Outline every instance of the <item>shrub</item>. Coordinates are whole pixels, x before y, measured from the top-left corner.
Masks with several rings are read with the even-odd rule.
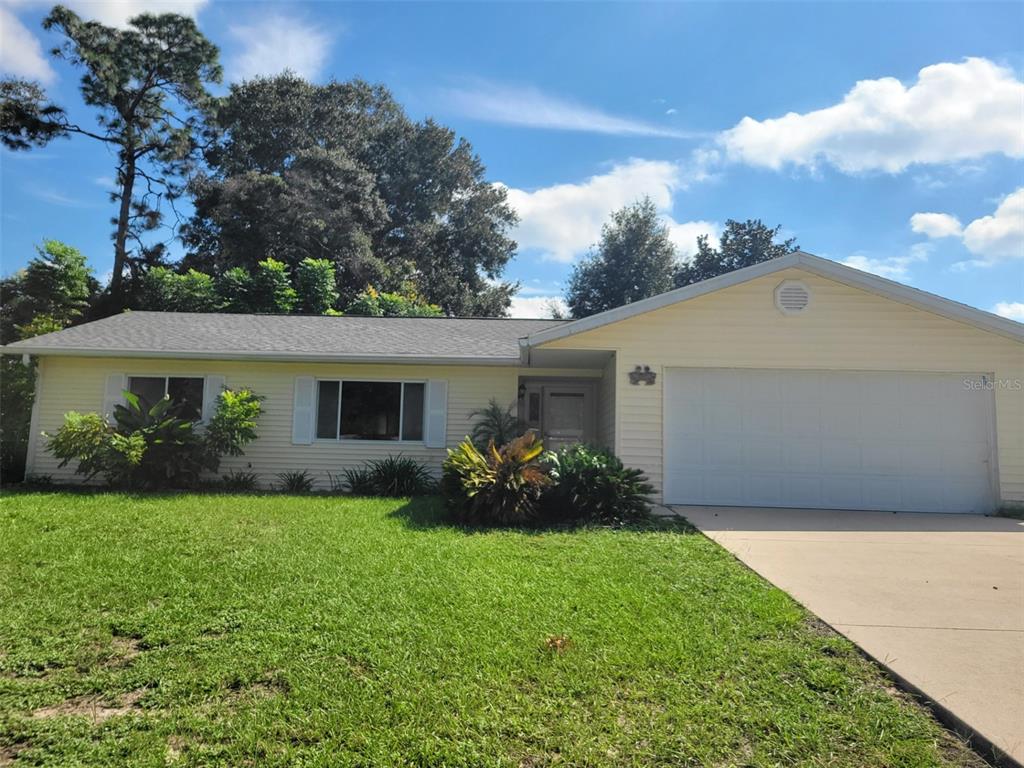
[[[257,473],[243,470],[230,470],[223,475],[220,484],[222,489],[231,492],[249,492],[258,489],[259,477]]]
[[[546,514],[555,519],[579,519],[604,523],[622,523],[640,520],[648,515],[650,508],[648,496],[655,490],[641,470],[625,467],[619,458],[607,450],[584,445],[573,445],[555,453],[546,453],[544,460],[553,484],[545,491],[543,506]]]
[[[65,422],[53,436],[48,436],[48,450],[59,459],[61,468],[73,461],[78,462],[75,471],[89,480],[100,475],[112,486],[132,488],[194,487],[204,471],[217,472],[222,454],[241,455],[243,447],[255,437],[255,424],[260,412],[260,399],[248,390],[232,391],[226,390],[218,397],[215,415],[201,434],[193,422],[175,415],[173,400],[166,396],[146,410],[135,393],[123,392],[125,404],[114,407],[114,424],[110,424],[97,414],[72,412],[65,415]]]
[[[541,492],[550,482],[547,472],[538,459],[543,450],[542,442],[531,432],[516,438],[498,449],[492,441],[482,453],[468,437],[454,450],[449,450],[442,481],[442,492],[449,508],[461,521],[473,524],[521,524],[536,519]]]
[[[277,476],[279,481],[278,486],[279,490],[288,493],[298,494],[309,493],[313,490],[314,480],[307,470],[291,471],[279,473]]]
[[[471,412],[469,417],[478,419],[471,430],[471,437],[475,445],[482,450],[492,442],[498,446],[504,446],[520,435],[522,431],[517,417],[513,412],[513,406],[503,408],[493,397],[486,406]]]
[[[403,497],[420,495],[431,492],[435,485],[433,477],[425,465],[409,457],[397,456],[388,456],[382,459],[369,461],[363,468],[347,468],[344,473],[344,489],[355,495],[390,497]]]

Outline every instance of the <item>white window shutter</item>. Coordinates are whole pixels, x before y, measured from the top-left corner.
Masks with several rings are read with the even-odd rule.
[[[225,376],[210,375],[205,377],[204,384],[202,415],[201,419],[203,423],[208,423],[215,413],[220,395],[224,388],[225,384]]]
[[[424,442],[427,447],[442,448],[446,446],[448,384],[447,380],[431,380],[427,382],[425,395],[426,419]]]
[[[312,377],[296,377],[294,384],[293,419],[292,444],[312,444],[314,437],[315,393],[316,380]]]
[[[102,415],[109,423],[114,423],[113,414],[116,405],[124,404],[123,391],[127,389],[127,378],[125,374],[121,373],[117,373],[108,375],[105,386]]]

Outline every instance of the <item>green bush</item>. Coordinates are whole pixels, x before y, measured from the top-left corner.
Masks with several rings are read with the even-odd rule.
[[[486,406],[471,412],[469,417],[477,419],[471,431],[471,437],[475,445],[482,450],[492,442],[498,446],[503,446],[522,434],[521,426],[512,406],[502,407],[493,397]]]
[[[499,448],[491,443],[481,452],[468,437],[454,451],[449,449],[442,480],[442,493],[449,508],[461,521],[471,524],[524,524],[536,519],[542,491],[551,483],[545,468],[538,460],[543,450],[542,442],[531,432],[516,438]]]
[[[291,471],[283,472],[278,474],[278,489],[285,493],[300,494],[308,493],[312,492],[314,485],[314,478],[305,470],[299,471]]]
[[[114,424],[108,424],[99,414],[70,412],[56,434],[49,436],[47,448],[60,462],[61,467],[77,461],[75,471],[87,480],[102,476],[110,486],[137,489],[177,488],[196,486],[203,472],[217,472],[222,454],[241,455],[244,446],[256,437],[255,424],[261,409],[260,398],[247,390],[225,390],[218,398],[215,414],[203,432],[198,431],[194,422],[178,417],[172,400],[167,395],[150,408],[144,408],[135,394],[124,391],[125,404],[114,407]]]
[[[543,459],[552,480],[551,486],[545,491],[543,505],[545,516],[557,520],[580,520],[616,524],[637,521],[646,517],[650,510],[649,495],[655,491],[641,470],[625,467],[620,459],[609,451],[585,445],[574,445],[545,455]]]
[[[258,489],[259,482],[259,477],[257,473],[251,471],[239,470],[230,470],[221,477],[220,488],[226,491],[233,492],[250,492]]]
[[[434,491],[435,483],[433,477],[425,465],[409,457],[397,456],[388,456],[382,459],[369,461],[363,468],[347,468],[344,473],[344,490],[354,495],[388,497],[404,497],[421,495]]]

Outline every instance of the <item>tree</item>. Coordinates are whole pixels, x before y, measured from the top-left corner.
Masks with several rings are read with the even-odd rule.
[[[782,256],[799,249],[794,237],[780,242],[775,242],[781,226],[770,228],[763,224],[761,220],[754,219],[741,222],[728,219],[717,249],[711,246],[706,235],[698,236],[698,251],[691,261],[682,264],[675,275],[675,287],[681,287],[705,280],[745,267]]]
[[[63,329],[82,320],[88,305],[99,289],[85,258],[77,249],[55,240],[46,240],[37,249],[37,256],[30,260],[26,268],[0,282],[0,344]],[[3,355],[0,359],[0,477],[9,482],[19,480],[24,473],[35,384],[35,363],[24,365],[19,356]]]
[[[47,102],[45,91],[38,83],[16,78],[3,78],[0,82],[0,142],[10,150],[26,150],[34,146],[43,146],[55,137],[66,133],[63,126],[65,115],[63,108]]]
[[[192,312],[214,312],[219,310],[221,303],[216,290],[213,278],[206,274],[191,269],[182,274],[165,267],[153,267],[142,278],[142,308],[159,311]]]
[[[574,318],[580,318],[646,298],[671,289],[676,260],[676,253],[667,228],[661,221],[654,203],[647,197],[614,213],[602,229],[601,241],[596,250],[573,268],[565,300]]]
[[[437,317],[444,314],[438,305],[428,303],[414,293],[380,292],[368,285],[345,309],[345,314],[384,317]]]
[[[82,319],[99,288],[84,255],[75,248],[57,240],[45,240],[42,245],[36,247],[37,254],[24,269],[0,283],[0,344],[39,334],[34,330],[18,330],[34,325],[36,329],[58,329],[67,327]]]
[[[495,283],[516,248],[507,231],[516,221],[503,189],[486,182],[484,167],[468,143],[433,121],[412,122],[385,87],[355,81],[317,86],[289,73],[233,85],[228,95],[217,104],[205,157],[212,172],[193,182],[195,214],[183,232],[189,250],[186,264],[213,273],[239,266],[252,269],[256,261],[272,256],[295,270],[304,258],[327,259],[334,265],[341,306],[347,305],[369,283],[388,293],[410,285],[429,302],[439,304],[447,314],[505,314],[516,285]]]
[[[257,263],[255,272],[252,276],[248,292],[249,312],[289,314],[295,307],[297,296],[295,289],[291,286],[288,267],[282,262],[269,258]]]
[[[333,264],[328,259],[311,259],[307,258],[300,262],[297,268],[295,276],[295,285],[298,296],[298,309],[302,312],[312,314],[324,314],[332,310],[339,297],[336,287],[335,273]]]
[[[118,204],[114,235],[114,261],[109,291],[113,310],[122,305],[124,272],[160,262],[163,244],[145,245],[144,235],[160,226],[162,217],[159,207],[162,200],[174,201],[183,191],[180,181],[194,155],[199,112],[210,100],[204,84],[221,80],[217,48],[202,35],[191,18],[173,14],[142,14],[130,20],[129,29],[123,30],[84,20],[63,6],[56,6],[43,22],[44,29],[61,31],[66,39],[53,53],[83,71],[80,88],[84,103],[99,110],[97,131],[90,130],[69,122],[62,109],[45,103],[45,94],[36,86],[8,81],[3,90],[3,142],[11,148],[24,149],[62,135],[79,134],[104,143],[117,157],[117,187],[110,197]],[[138,248],[134,257],[129,258],[129,240]]]

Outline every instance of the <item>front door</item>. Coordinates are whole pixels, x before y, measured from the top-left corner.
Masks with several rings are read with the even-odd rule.
[[[543,388],[543,402],[542,435],[545,448],[549,450],[557,450],[565,446],[586,441],[590,438],[591,416],[590,386],[568,386],[546,385]]]

